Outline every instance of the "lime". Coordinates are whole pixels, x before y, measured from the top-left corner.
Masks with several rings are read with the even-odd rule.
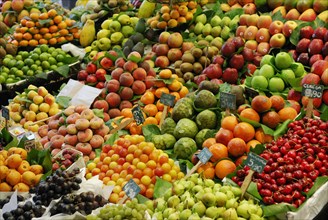
[[[62,62],[58,62],[57,64],[58,68],[59,66],[63,66],[65,64]]]
[[[42,61],[42,65],[41,63],[43,69],[46,70],[48,70],[50,67],[50,63],[47,61]]]
[[[49,57],[48,62],[51,64],[49,65],[53,65],[57,64],[57,60],[53,57]]]
[[[36,60],[35,63],[36,65],[40,66],[41,65],[41,61],[40,60]]]
[[[52,57],[56,57],[58,54],[58,52],[57,51],[53,51],[51,54]]]
[[[11,67],[9,74],[11,75],[15,75],[18,70],[18,68],[14,67],[12,69]]]
[[[31,59],[35,61],[39,59],[39,55],[35,53],[33,53],[30,57]]]
[[[24,75],[23,71],[21,70],[17,70],[15,74],[17,77],[23,77]]]
[[[4,66],[2,68],[2,72],[9,73],[10,69]]]
[[[17,60],[23,60],[22,55],[18,55],[14,58]]]
[[[39,58],[41,61],[45,61],[48,60],[48,55],[46,53],[42,53]]]
[[[33,76],[34,75],[34,71],[32,70],[28,70],[26,74],[28,76]]]
[[[9,63],[11,59],[9,58],[4,58],[2,62],[4,66],[8,66]]]
[[[65,58],[65,56],[61,54],[59,54],[56,56],[56,60],[59,62],[63,62]]]
[[[25,64],[24,63],[22,60],[18,60],[16,64],[16,66],[18,69],[22,69],[22,66],[23,68]]]
[[[8,54],[4,57],[6,58],[13,59],[13,56],[10,54]]]
[[[47,44],[44,44],[40,45],[40,48],[42,52],[46,52],[50,49],[49,48]]]
[[[17,82],[22,80],[22,78],[20,77],[16,77],[15,80]]]
[[[31,58],[30,58],[28,58],[24,60],[25,65],[30,66],[35,63],[34,62]]]
[[[0,75],[4,77],[6,80],[8,78],[8,74],[10,73],[2,72]]]
[[[56,70],[58,68],[57,65],[51,65],[50,68],[52,70]]]
[[[35,53],[39,54],[39,56],[42,52],[40,48],[36,48],[32,51]]]
[[[31,70],[36,71],[38,69],[38,65],[34,64],[30,66],[30,68]]]
[[[47,52],[51,54],[51,53],[55,51],[55,48],[54,47],[50,47]]]
[[[15,80],[14,79],[9,77],[10,78],[7,78],[6,82],[7,84],[14,83]]]
[[[15,66],[16,64],[16,60],[12,59],[11,59],[8,64],[8,67],[11,68]]]
[[[22,52],[21,55],[23,59],[26,59],[29,55],[30,54],[26,51],[19,51]]]
[[[22,70],[25,75],[29,69],[29,67],[28,66],[24,66],[21,70]]]
[[[0,75],[0,83],[5,83],[6,79],[4,76]]]
[[[41,70],[42,71],[43,70],[42,66],[38,66],[37,70]]]
[[[67,55],[65,56],[70,58],[72,56],[69,54],[65,54]]]

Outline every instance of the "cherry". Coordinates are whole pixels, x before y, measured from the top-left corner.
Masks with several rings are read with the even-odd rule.
[[[317,156],[320,160],[324,160],[326,157],[327,156],[323,153],[321,152],[317,154]]]
[[[269,165],[265,165],[264,169],[262,170],[266,173],[270,173],[271,171],[271,167]]]
[[[276,145],[274,145],[269,149],[273,152],[279,152],[279,147]],[[268,146],[267,145],[267,147],[268,147]]]
[[[300,192],[296,190],[295,192],[294,190],[293,197],[294,199],[298,199],[302,196]]]
[[[319,128],[322,130],[327,130],[328,126],[327,128],[327,123],[320,123]]]
[[[298,190],[301,191],[302,189],[303,188],[301,183],[297,182],[296,182],[292,184],[292,186],[294,190]]]
[[[303,178],[303,172],[301,170],[297,170],[293,172],[293,177],[299,179]]]
[[[312,181],[316,181],[315,180],[318,176],[320,172],[318,170],[314,170],[309,173],[309,177],[310,177]]]
[[[286,185],[285,188],[284,187],[282,191],[281,189],[281,193],[283,193],[285,195],[291,194],[291,193],[293,189],[294,188],[290,185]]]
[[[261,196],[267,197],[271,197],[272,196],[272,192],[268,189],[261,189],[259,192]]]
[[[286,155],[288,153],[288,149],[284,146],[283,145],[280,149],[280,152],[284,155]]]
[[[312,156],[308,156],[306,159],[307,162],[309,163],[313,163],[315,160],[316,159]]]
[[[274,199],[270,196],[266,196],[264,197],[263,198],[263,202],[266,204],[271,205],[269,204],[274,204]]]
[[[279,192],[274,192],[273,195],[273,199],[278,203],[282,202],[284,199],[284,195],[283,195]]]
[[[262,188],[262,184],[259,182],[255,183],[257,184],[257,188],[259,192]]]
[[[305,150],[307,151],[306,152],[311,155],[314,155],[314,149],[313,148],[309,148]]]
[[[284,177],[280,177],[282,178],[277,179],[277,184],[280,185],[284,185],[286,182],[286,178]]]
[[[320,166],[319,171],[321,175],[325,175],[327,172],[327,168],[325,167],[321,167]]]
[[[292,203],[293,199],[293,197],[292,196],[288,194],[289,195],[285,195],[284,202],[287,203]]]
[[[288,172],[289,173],[285,173],[286,182],[291,182],[293,180],[293,176],[292,173]]]
[[[302,144],[309,143],[309,139],[307,137],[303,137],[302,136],[301,141]]]

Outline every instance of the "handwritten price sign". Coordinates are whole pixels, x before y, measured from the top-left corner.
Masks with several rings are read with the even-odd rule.
[[[133,115],[134,119],[135,120],[137,125],[138,125],[142,124],[145,120],[145,119],[143,115],[142,111],[139,105],[135,107],[132,110]]]
[[[251,152],[248,155],[247,160],[246,158],[245,164],[250,167],[250,168],[256,172],[261,173],[262,173],[263,170],[267,162],[265,159]]]
[[[139,193],[141,190],[139,186],[131,179],[123,186],[123,189],[127,196],[132,199],[136,197]]]
[[[309,98],[321,98],[323,93],[323,87],[324,89],[323,85],[306,84],[304,84],[302,88],[302,95],[305,96]]]

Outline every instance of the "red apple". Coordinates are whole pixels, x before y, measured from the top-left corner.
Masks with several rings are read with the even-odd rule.
[[[316,39],[320,39],[324,40],[324,38],[327,32],[327,29],[324,27],[319,27],[315,29],[313,34],[312,37],[312,38]]]
[[[301,92],[295,91],[295,89],[291,88],[293,89],[290,89],[288,93],[287,100],[293,100],[297,102],[300,102],[302,97],[302,96]]]
[[[232,41],[234,44],[237,51],[239,48],[244,46],[245,42],[243,38],[238,36],[236,38],[235,36],[232,40]]]
[[[103,109],[103,112],[108,112],[109,108],[109,106],[106,100],[96,100],[93,104],[93,108],[102,109]]]
[[[279,33],[283,32],[282,31],[283,25],[284,25],[282,21],[277,20],[275,21],[274,21],[270,24],[269,29],[269,33],[272,35]]]
[[[95,74],[96,77],[98,81],[105,82],[106,80],[105,76],[107,73],[105,69],[100,68],[100,69],[97,70]]]
[[[103,57],[100,62],[100,64],[103,68],[107,70],[111,68],[112,66],[113,68],[113,62],[110,58],[106,57]]]
[[[103,89],[105,86],[105,82],[98,82],[95,87],[99,89]]]
[[[327,89],[323,91],[322,101],[327,105],[328,105],[328,89]]]
[[[315,20],[317,16],[316,17],[316,13],[312,8],[308,8],[310,9],[305,10],[299,17],[298,19],[302,21],[306,21],[310,22]]]
[[[327,69],[325,70],[324,71],[322,75],[321,74],[321,79],[324,85],[327,86],[328,84],[328,69]]]
[[[309,61],[310,57],[309,59],[309,54],[307,52],[299,54],[298,59],[297,57],[297,62],[299,62],[306,66],[308,65]]]
[[[311,42],[311,40],[306,38],[304,38],[300,40],[296,46],[296,52],[300,53],[304,53],[308,51],[308,48]]]
[[[282,48],[284,45],[286,41],[286,40],[285,36],[281,33],[280,33],[273,35],[270,39],[270,47],[277,48]]]
[[[269,15],[261,15],[259,18],[258,23],[257,21],[257,26],[260,30],[260,28],[265,28],[269,29],[270,25],[272,22],[272,17]]]
[[[325,43],[322,49],[322,56],[324,57],[328,55],[328,41],[326,42]]]
[[[257,67],[257,66],[251,63],[248,63],[247,66],[247,74],[248,76],[252,76],[255,71],[256,71]]]
[[[296,8],[292,8],[294,9],[289,10],[285,17],[287,20],[298,20],[298,19],[300,15],[300,14]]]
[[[311,69],[311,73],[317,74],[317,75],[321,77],[324,71],[328,69],[328,61],[323,60],[319,60],[317,61],[312,65]]]
[[[316,54],[314,55],[313,55],[310,57],[309,64],[312,68],[313,64],[319,60],[323,60],[323,58],[321,54]]]
[[[224,70],[222,76],[222,80],[225,82],[232,84],[236,84],[238,79],[238,73],[237,69],[233,68],[228,68]]]
[[[302,27],[300,30],[300,39],[303,38],[311,39],[314,32],[314,29],[310,26],[304,26],[306,27]]]
[[[323,47],[323,41],[320,39],[312,39],[309,45],[308,49],[308,53],[311,55],[317,54],[321,53],[321,51]]]
[[[238,70],[241,70],[243,68],[244,64],[244,59],[243,55],[239,54],[234,54],[231,58],[229,62],[229,66]]]
[[[88,72],[85,70],[80,70],[78,73],[77,78],[79,81],[83,81],[86,80],[87,76],[88,76]]]
[[[157,56],[166,56],[170,48],[169,47],[167,44],[159,44],[158,46],[157,44],[156,50],[156,52],[155,50]]]
[[[229,41],[225,42],[222,46],[221,51],[222,55],[228,58],[231,57],[236,50],[235,45],[231,40],[230,42]]]
[[[254,54],[253,50],[250,49],[246,47],[244,47],[242,53],[242,54],[244,58],[247,62],[251,62],[254,58]]]
[[[204,74],[200,74],[202,75],[198,75],[194,77],[194,81],[198,86],[202,81],[206,80],[206,75]]]
[[[291,107],[293,108],[298,112],[296,113],[300,113],[301,107],[301,105],[299,104],[300,103],[294,100],[286,100],[289,102],[290,106]]]
[[[218,64],[211,64],[203,70],[202,74],[206,75],[209,79],[220,78],[222,75],[222,70],[220,65]]]
[[[288,53],[292,55],[294,61],[295,60],[296,61],[298,57],[298,54],[296,50],[289,50]]]
[[[284,25],[283,24],[282,32],[285,36],[286,37],[290,37],[294,29],[298,26],[296,22],[294,21],[286,21]]]
[[[215,56],[214,57],[212,63],[215,64],[220,64],[218,65],[222,66],[225,60],[221,55],[217,55]]]
[[[313,84],[317,85],[319,84],[321,79],[320,78],[317,74],[311,73],[307,73],[309,74],[306,74],[303,78],[301,82],[301,85],[308,84]]]

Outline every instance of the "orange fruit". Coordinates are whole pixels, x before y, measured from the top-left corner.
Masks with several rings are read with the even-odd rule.
[[[34,173],[36,175],[44,173],[43,172],[43,167],[40,165],[31,165],[30,167],[30,171]]]
[[[26,27],[26,24],[28,20],[26,19],[22,19],[21,22],[20,22],[23,27]]]
[[[233,138],[234,138],[234,136],[233,132],[227,129],[222,128],[221,127],[217,133],[216,132],[215,138],[217,143],[221,143],[225,145],[227,145],[229,141]]]
[[[50,40],[48,41],[50,45],[55,45],[57,43],[57,39],[55,38],[50,38],[52,39],[48,39]]]
[[[246,122],[239,122],[235,127],[233,133],[234,137],[238,137],[242,139],[246,142],[247,142],[253,139],[255,135],[255,131],[254,127],[250,124]]]
[[[175,104],[180,98],[180,96],[178,92],[171,92],[170,94],[173,96],[175,96]]]
[[[50,33],[54,33],[58,31],[58,27],[55,25],[53,25],[49,27],[49,31]]]
[[[282,122],[288,120],[288,119],[295,120],[293,119],[297,116],[297,112],[294,108],[290,107],[286,107],[282,109],[278,112],[279,117]]]
[[[204,147],[208,148],[214,144],[216,144],[216,142],[215,138],[209,138],[205,140],[202,145],[203,149]]]
[[[272,105],[271,107],[276,111],[278,111],[282,109],[283,107],[284,109],[285,104],[285,102],[284,98],[279,95],[272,95],[270,98]]]
[[[169,13],[166,12],[162,14],[161,18],[165,21],[169,21],[171,18]]]
[[[170,7],[167,5],[162,5],[161,9],[160,10],[160,11],[162,14],[167,13],[171,12],[170,11]]]
[[[172,74],[172,71],[169,69],[164,69],[159,72],[159,76],[164,79],[168,79],[171,78]]]
[[[37,21],[36,23],[35,21],[35,27],[40,28],[42,27],[41,23]]]
[[[150,23],[150,27],[154,29],[158,27],[157,26],[159,22],[158,20],[152,20]]]
[[[6,178],[6,177],[9,172],[9,168],[8,167],[4,165],[0,165],[0,181]]]
[[[265,134],[262,128],[258,128],[255,133],[255,136],[256,140],[263,144],[264,143],[270,143],[273,139],[273,137],[271,135]]]
[[[247,153],[250,152],[250,148],[253,147],[251,148],[255,148],[257,144],[261,144],[262,143],[257,140],[253,140],[255,139],[251,140],[248,142],[247,141],[246,147],[246,151]]]
[[[247,159],[247,156],[245,155],[244,155],[240,156],[240,157],[236,159],[235,164],[237,166],[241,165],[243,161]]]
[[[6,182],[2,182],[1,184],[0,182],[0,192],[8,192],[12,191],[12,187],[7,183]]]
[[[69,29],[69,32],[72,33],[76,33],[80,30],[76,27],[74,28]]]
[[[174,9],[172,11],[171,9],[170,16],[171,18],[176,19],[180,17],[180,15],[178,11],[179,10]]]
[[[181,98],[185,97],[189,92],[188,88],[184,86],[182,86],[179,92]]]
[[[163,113],[160,111],[155,115],[156,120],[157,118],[158,124],[159,124]]]
[[[48,19],[49,15],[48,17],[48,13],[42,13],[39,15],[39,19],[42,20]]]
[[[159,99],[156,103],[156,106],[159,111],[163,111],[164,108],[164,104],[161,103]]]
[[[180,82],[177,80],[173,80],[171,84],[169,86],[168,84],[168,89],[169,87],[170,91],[172,91],[176,92],[180,90],[182,86],[181,82]]]
[[[187,5],[189,9],[193,9],[197,7],[197,2],[195,1],[188,1],[188,5]]]
[[[144,106],[143,111],[149,116],[155,116],[158,112],[158,110],[155,104],[146,104],[148,105]]]
[[[214,167],[210,167],[206,169],[202,172],[202,176],[207,179],[213,179],[215,175],[215,169]]]
[[[270,98],[264,95],[258,95],[252,99],[251,105],[254,110],[259,113],[261,113],[267,111],[271,108],[272,104]]]
[[[156,88],[155,95],[157,98],[160,98],[162,94],[163,93],[169,94],[169,89],[166,87],[161,87],[157,89]]]
[[[63,21],[63,17],[60,15],[58,15],[54,17],[53,20],[55,23],[56,24],[58,24],[62,22]]]
[[[27,171],[23,173],[22,176],[22,182],[30,186],[32,186],[36,184],[36,176],[33,172],[29,171]]]
[[[32,21],[27,21],[26,23],[26,27],[30,28],[35,27],[35,23]]]
[[[20,165],[17,169],[17,170],[20,174],[24,174],[23,173],[30,170],[30,166],[29,162],[24,160],[25,161],[22,161]]]
[[[125,117],[126,118],[132,118],[133,117],[132,110],[131,108],[125,108],[121,110],[121,115]]]
[[[257,122],[261,121],[260,120],[260,116],[254,109],[250,108],[245,108],[247,109],[242,110],[240,114],[241,117]]]
[[[279,114],[275,111],[270,111],[263,114],[265,115],[262,115],[262,119],[261,119],[263,124],[273,129],[275,129],[278,125],[280,122],[280,118]]]
[[[48,40],[42,38],[39,40],[39,44],[48,44]]]
[[[35,34],[34,33],[33,38],[38,41],[41,39],[42,39],[42,35],[40,34]]]
[[[66,38],[63,36],[57,38],[57,43],[61,43],[66,42]]]
[[[10,155],[7,159],[7,164],[8,168],[10,168],[15,169],[19,167],[23,160],[22,159],[20,155],[18,154],[14,154]]]
[[[140,134],[142,134],[142,127],[141,125],[137,125],[134,121],[129,128],[129,131],[131,135]]]
[[[163,81],[159,80],[155,80],[157,81],[154,81],[154,86],[158,88],[161,87],[165,87],[166,85]]]
[[[61,36],[65,36],[69,34],[69,31],[66,29],[61,29],[59,32],[59,33]]]
[[[29,46],[30,46],[34,47],[38,45],[38,40],[32,39],[29,41]]]
[[[150,104],[154,103],[155,98],[153,93],[147,90],[142,96],[140,100],[142,103],[148,105],[146,104]]]
[[[180,16],[177,20],[178,23],[186,23],[187,21],[188,20],[184,17],[182,17]]]
[[[37,34],[39,33],[39,29],[37,27],[33,27],[29,29],[29,31],[32,35]]]
[[[240,138],[234,138],[230,140],[227,146],[229,154],[233,156],[234,157],[238,157],[244,154],[246,150],[246,144],[244,140]]]
[[[158,122],[156,118],[154,117],[148,117],[146,118],[145,119],[145,120],[143,124],[144,125],[152,124],[157,125],[158,125]]]
[[[6,178],[6,182],[10,184],[12,186],[13,186],[20,182],[21,180],[21,174],[17,171],[14,169],[10,169],[8,174]]]
[[[30,187],[26,184],[24,183],[20,183],[16,184],[13,188],[13,190],[17,190],[19,192],[29,192]]]
[[[167,24],[169,28],[173,28],[178,26],[178,21],[175,19],[170,19],[167,23]],[[180,18],[179,16],[178,20]]]
[[[212,145],[209,147],[209,151],[214,155],[209,159],[213,162],[215,162],[221,159],[228,157],[228,150],[226,146],[220,143],[216,143]]]
[[[66,19],[65,22],[68,28],[69,27],[70,27],[74,25],[75,21],[70,19]]]
[[[43,35],[44,34],[49,33],[49,29],[45,27],[44,27],[40,29],[39,33]]]
[[[67,30],[67,32],[69,31],[65,28],[67,28],[67,26],[66,22],[62,21],[58,24],[58,28],[61,29],[65,29]]]
[[[53,18],[57,15],[57,11],[54,9],[52,9],[47,12],[48,17]]]
[[[227,129],[231,131],[233,131],[233,130],[238,123],[237,117],[233,116],[227,116],[223,118],[221,122],[221,127],[225,129]]]
[[[188,11],[185,17],[187,21],[189,21],[193,19],[193,13]]]
[[[23,36],[23,34],[21,33],[16,33],[16,31],[13,35],[16,40],[18,41],[22,40]]]
[[[78,32],[74,33],[73,34],[73,35],[75,39],[79,39],[80,35],[80,33]]]
[[[215,173],[218,178],[222,179],[228,175],[229,174],[235,171],[236,167],[236,166],[232,161],[228,160],[222,160],[218,162],[215,167]]]
[[[23,40],[19,42],[19,46],[25,47],[28,46],[28,41],[27,40]]]
[[[72,35],[66,35],[65,38],[67,41],[71,41],[74,40],[74,36]]]
[[[158,21],[160,22],[157,21],[156,27],[159,29],[165,29],[167,26],[167,22],[165,21]]]
[[[20,29],[20,33],[24,33],[23,34],[27,32],[28,30],[28,28],[26,27],[21,27]]]
[[[39,17],[39,14],[35,12],[34,12],[30,14],[30,18],[34,21],[38,21]]]
[[[27,32],[23,34],[23,39],[27,40],[31,40],[32,39],[32,35],[29,33]]]
[[[49,33],[45,33],[43,36],[44,39],[48,40],[52,38],[52,34]]]

